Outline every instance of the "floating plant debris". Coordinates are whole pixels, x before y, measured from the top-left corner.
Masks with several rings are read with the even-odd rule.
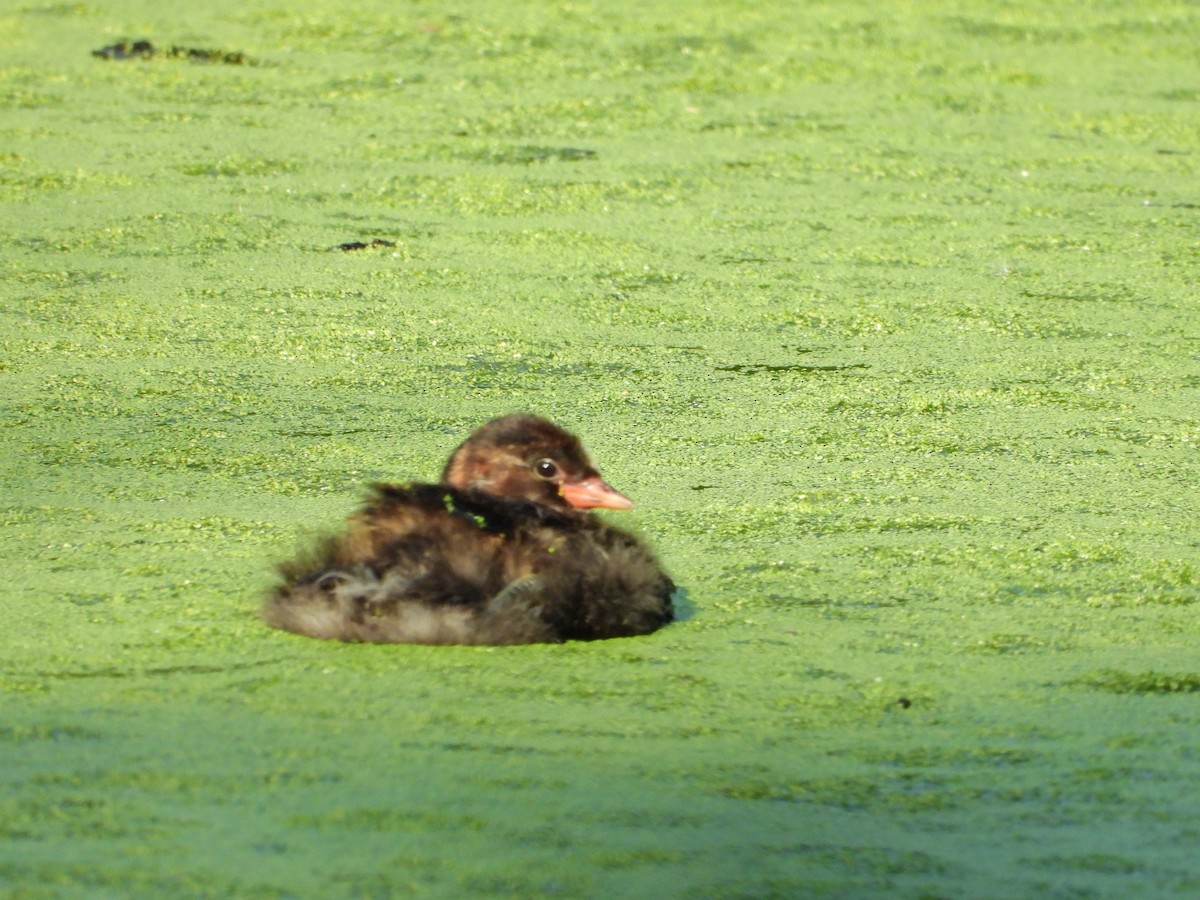
[[[123,41],[92,51],[93,56],[104,60],[153,59],[160,58],[185,60],[193,62],[238,65],[249,64],[250,60],[240,51],[229,52],[209,49],[185,47],[174,45],[165,49],[156,47],[148,40]]]
[[[795,364],[787,365],[743,364],[715,367],[717,371],[727,371],[742,374],[778,373],[802,373],[835,372],[857,369],[867,369],[869,365],[861,364],[831,365],[801,365]]]
[[[396,247],[396,242],[376,238],[369,242],[353,241],[340,244],[337,248],[342,251],[347,252],[373,248]]]
[[[478,154],[478,159],[495,164],[528,165],[551,162],[574,162],[593,159],[598,155],[595,150],[573,147],[554,147],[523,145],[519,146],[487,151]]]
[[[1100,670],[1080,679],[1075,683],[1119,694],[1180,694],[1200,692],[1200,673],[1170,673],[1157,671],[1135,672],[1127,672],[1116,670]]]

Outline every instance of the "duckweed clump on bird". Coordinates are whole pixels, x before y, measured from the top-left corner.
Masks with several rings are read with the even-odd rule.
[[[164,19],[144,0],[102,5],[27,3],[0,18],[0,203],[4,204],[0,337],[5,646],[0,894],[311,896],[1193,896],[1200,876],[1188,835],[1199,829],[1196,682],[1200,319],[1196,303],[1196,16],[1165,0],[1134,9],[1075,2],[966,10],[940,2],[755,8],[726,0],[698,7],[517,6],[216,2]],[[611,520],[644,536],[686,593],[687,615],[649,638],[518,648],[367,646],[311,641],[265,630],[255,615],[275,562],[343,521],[372,481],[430,480],[472,426],[514,409],[543,413],[581,435],[611,483],[638,504]],[[124,36],[159,51],[152,59],[92,57]],[[220,48],[195,66],[166,47]]]

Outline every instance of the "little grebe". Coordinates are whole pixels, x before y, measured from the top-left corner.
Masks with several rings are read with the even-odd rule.
[[[672,621],[674,585],[648,548],[632,535],[597,519],[589,509],[631,509],[632,502],[603,481],[577,438],[543,418],[513,413],[485,424],[456,449],[444,469],[440,484],[376,485],[365,506],[348,520],[346,531],[321,543],[309,556],[279,566],[284,579],[262,611],[268,625],[313,637],[353,641],[440,644],[513,644],[583,640],[647,634]]]

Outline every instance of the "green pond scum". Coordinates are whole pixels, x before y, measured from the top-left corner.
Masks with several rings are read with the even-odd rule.
[[[643,4],[225,0],[207,4],[18,0],[0,10],[0,490],[3,638],[0,656],[0,897],[151,897],[1188,898],[1200,895],[1200,463],[1200,18],[1193,2],[912,2]],[[277,562],[354,510],[372,480],[434,479],[450,451],[481,421],[516,409],[545,414],[583,437],[608,480],[639,506],[612,519],[646,537],[681,588],[682,620],[647,638],[509,648],[347,645],[272,632],[257,617]]]

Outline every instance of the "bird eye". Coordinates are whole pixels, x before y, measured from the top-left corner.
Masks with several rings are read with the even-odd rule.
[[[548,459],[542,459],[537,462],[534,467],[536,474],[540,477],[547,479],[553,478],[558,473],[558,468],[552,460]]]

